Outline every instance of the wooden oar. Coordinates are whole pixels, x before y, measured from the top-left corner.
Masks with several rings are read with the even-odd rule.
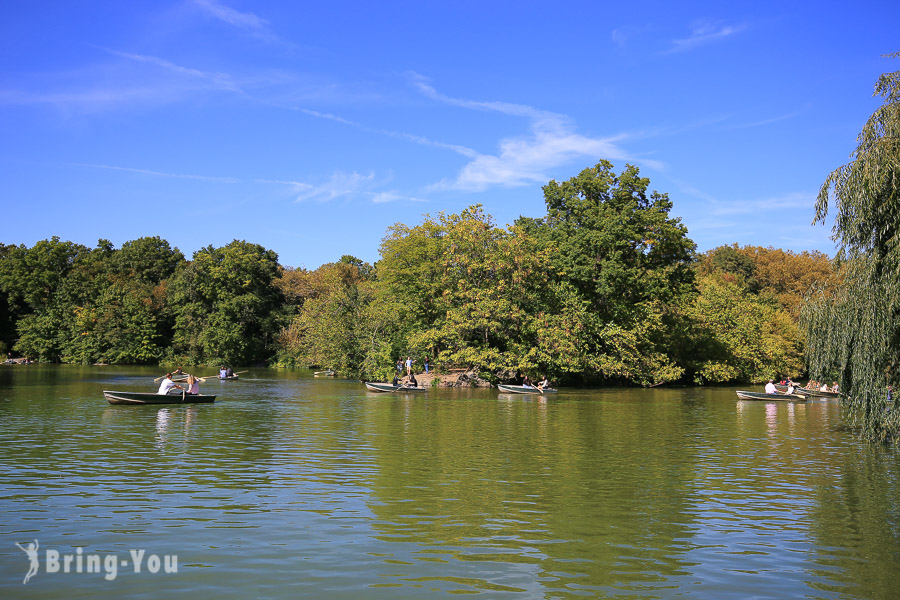
[[[186,377],[189,375],[185,373],[175,374],[173,372],[172,377],[173,375],[173,380],[177,378],[179,378],[183,376]],[[168,373],[167,374],[156,378],[153,380],[154,382],[159,381],[167,377]]]

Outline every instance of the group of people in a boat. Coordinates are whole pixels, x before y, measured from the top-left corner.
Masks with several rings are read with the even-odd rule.
[[[535,389],[542,391],[546,388],[550,387],[549,381],[544,374],[543,378],[538,383],[534,384],[529,376],[525,375],[523,378],[522,386],[526,388]]]
[[[826,382],[819,382],[814,380],[810,380],[803,389],[822,391],[823,392],[839,392],[839,384],[834,380],[830,388]]]
[[[194,376],[189,374],[185,382],[188,387],[184,387],[180,385],[173,380],[173,373],[167,373],[166,377],[162,380],[157,393],[159,395],[166,395],[177,389],[182,390],[185,394],[192,395],[200,395],[200,379]]]
[[[418,382],[414,374],[411,370],[408,375],[398,379],[396,373],[392,381],[392,385],[396,386],[413,387],[418,387]]]
[[[830,388],[826,382],[819,382],[811,379],[802,389],[825,392],[839,392],[839,385],[835,380]],[[788,395],[793,394],[795,390],[800,386],[790,379],[782,379],[779,384],[787,388],[784,393]],[[765,387],[765,394],[777,394],[779,393],[774,382],[770,379]]]

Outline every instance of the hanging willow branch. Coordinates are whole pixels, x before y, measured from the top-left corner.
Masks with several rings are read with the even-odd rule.
[[[858,137],[851,162],[833,171],[825,180],[818,195],[814,223],[825,222],[830,206],[836,211],[832,238],[839,246],[838,261],[844,266],[845,286],[838,290],[821,290],[812,295],[802,314],[807,334],[810,371],[814,378],[839,377],[852,417],[867,439],[887,440],[900,438],[900,367],[900,205],[900,76],[900,71],[881,75],[874,93],[885,101],[868,119]],[[894,53],[890,58],[900,58],[900,53]]]

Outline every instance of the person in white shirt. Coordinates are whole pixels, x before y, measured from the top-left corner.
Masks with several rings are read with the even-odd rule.
[[[766,385],[765,388],[765,393],[768,394],[776,394],[777,390],[773,382],[774,381],[770,379]]]
[[[173,388],[185,390],[183,387],[175,383],[172,379],[172,374],[168,373],[165,379],[161,383],[157,395],[166,395]]]

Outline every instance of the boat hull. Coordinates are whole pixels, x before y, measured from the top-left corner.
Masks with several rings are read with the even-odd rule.
[[[104,396],[109,403],[113,405],[157,405],[178,404],[211,403],[215,401],[216,395],[206,395],[174,394],[162,395],[150,393],[112,391],[103,390]]]
[[[428,388],[422,387],[412,387],[382,383],[366,382],[365,385],[368,391],[383,393],[405,393],[426,392]]]
[[[800,402],[804,402],[808,400],[808,397],[797,394],[790,395],[782,394],[769,394],[757,392],[743,391],[738,391],[736,392],[738,399],[743,400],[763,401],[772,402],[777,401]]]
[[[508,385],[500,384],[497,386],[500,391],[508,393],[527,394],[533,394],[540,395],[552,393],[556,393],[558,390],[551,388],[545,388],[542,390],[532,387],[528,387],[516,385]]]

